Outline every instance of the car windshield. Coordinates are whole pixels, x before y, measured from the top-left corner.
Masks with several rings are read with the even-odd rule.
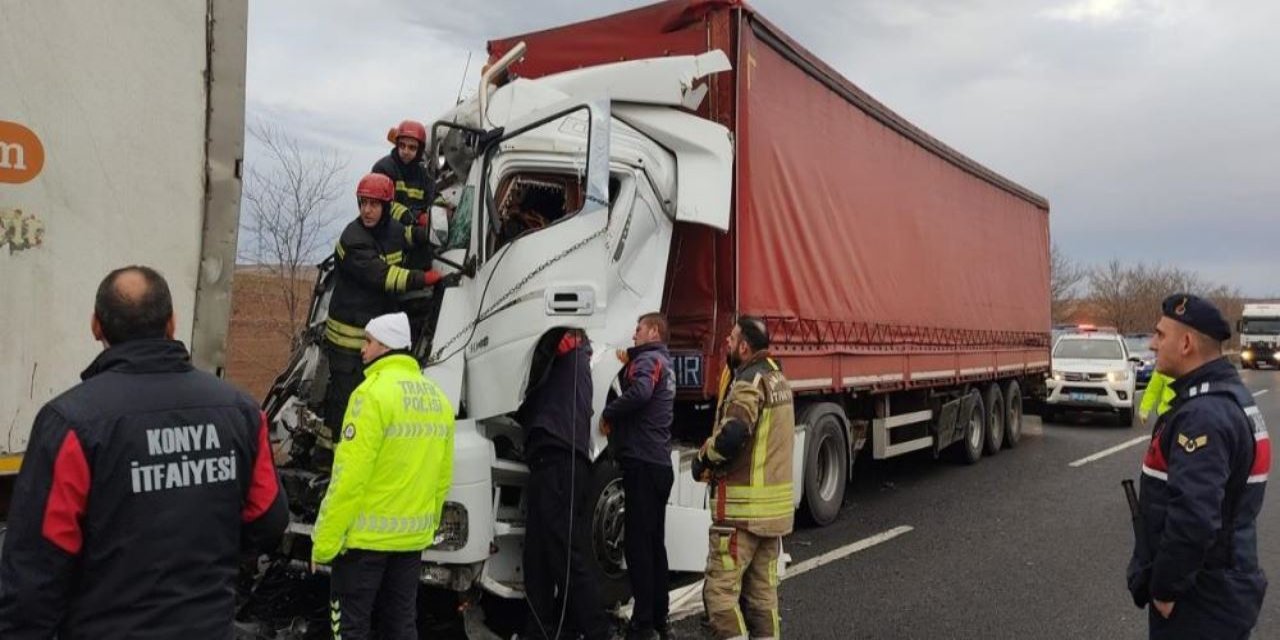
[[[1149,346],[1150,342],[1150,338],[1145,336],[1139,337],[1129,337],[1125,338],[1125,344],[1131,354],[1136,355],[1149,355],[1150,351]]]
[[[1280,318],[1261,318],[1257,319],[1245,319],[1243,322],[1243,329],[1242,333],[1257,334],[1280,334]]]
[[[1124,360],[1123,350],[1118,340],[1109,340],[1077,339],[1063,338],[1057,344],[1053,354],[1057,358],[1108,360]]]

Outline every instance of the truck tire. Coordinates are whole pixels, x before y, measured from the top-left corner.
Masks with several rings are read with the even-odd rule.
[[[801,422],[808,425],[808,435],[806,439],[805,466],[803,477],[803,498],[801,504],[801,512],[805,520],[816,526],[825,526],[835,520],[842,506],[848,478],[848,450],[843,410],[834,403],[819,403],[804,409]]]
[[[624,496],[620,464],[610,456],[602,454],[592,467],[590,491],[587,502],[592,511],[590,515],[590,539],[591,545],[588,562],[594,575],[602,603],[608,608],[624,603],[631,597],[629,580],[625,569],[624,550],[625,533],[624,520]]]
[[[962,417],[962,437],[954,446],[956,460],[965,464],[975,464],[981,460],[984,449],[985,421],[986,413],[984,409],[981,391],[974,389],[969,392],[974,399],[971,411],[966,415]]]
[[[1020,440],[1022,430],[1023,408],[1023,399],[1020,386],[1016,380],[1010,380],[1006,386],[1004,394],[1005,404],[1004,438],[1003,443],[1006,448],[1015,448]]]
[[[1005,413],[1004,398],[998,383],[993,382],[987,388],[984,399],[985,417],[984,451],[986,455],[994,455],[1000,451],[1003,445],[1005,430]]]

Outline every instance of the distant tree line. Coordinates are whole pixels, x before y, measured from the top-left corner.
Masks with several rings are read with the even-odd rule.
[[[1066,323],[1085,316],[1100,325],[1111,326],[1123,333],[1149,332],[1160,318],[1160,304],[1166,296],[1178,292],[1192,293],[1212,300],[1233,324],[1241,315],[1244,297],[1238,288],[1209,281],[1191,271],[1168,265],[1142,263],[1126,264],[1117,259],[1098,265],[1083,265],[1070,260],[1055,243],[1051,249],[1051,311],[1054,323]]]

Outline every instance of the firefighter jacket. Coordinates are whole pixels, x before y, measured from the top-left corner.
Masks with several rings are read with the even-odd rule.
[[[1140,406],[1139,415],[1143,421],[1147,420],[1152,410],[1156,411],[1157,416],[1162,415],[1168,411],[1176,393],[1171,386],[1172,378],[1155,370],[1144,392]]]
[[[420,149],[418,155],[413,162],[406,164],[400,161],[397,150],[393,148],[389,155],[383,157],[374,164],[371,171],[391,178],[395,188],[395,202],[404,206],[394,212],[393,217],[407,226],[413,223],[403,218],[411,215],[414,220],[421,213],[428,209],[428,178],[425,167],[421,162],[424,150]]]
[[[332,476],[313,531],[312,559],[317,563],[328,564],[341,552],[350,549],[390,552],[422,551],[432,543],[452,481],[455,425],[453,407],[438,386],[421,374],[417,361],[405,352],[394,351],[376,360],[365,369],[365,381],[352,393],[334,459]]]
[[[1142,465],[1139,502],[1141,522],[1128,572],[1128,582],[1136,604],[1142,606],[1150,599],[1179,602],[1175,617],[1186,620],[1193,614],[1230,628],[1250,628],[1256,620],[1267,582],[1258,560],[1256,520],[1262,506],[1270,465],[1270,444],[1263,417],[1230,362],[1219,358],[1171,383],[1177,394],[1169,412],[1159,418]]]
[[[232,638],[236,577],[242,551],[264,551],[276,545],[288,522],[288,506],[273,465],[266,419],[252,398],[213,376],[194,369],[181,342],[160,339],[127,341],[105,350],[82,375],[83,382],[47,403],[37,415],[14,492],[0,573],[0,639],[17,640],[32,638],[90,639]]]
[[[358,218],[347,225],[340,237],[335,250],[336,258],[335,287],[329,304],[325,339],[334,346],[351,351],[359,351],[363,344],[365,324],[373,318],[397,310],[396,295],[427,287],[424,271],[412,271],[401,266],[407,248],[427,245],[427,230],[414,226],[406,227],[384,215],[374,229],[366,228]]]
[[[653,343],[628,349],[628,363],[621,378],[622,394],[607,405],[602,412],[602,417],[615,427],[613,439],[618,445],[620,458],[637,460],[667,467],[671,467],[671,426],[673,419],[676,385],[669,353],[665,344]]]
[[[794,517],[793,486],[794,409],[791,389],[777,364],[763,352],[740,366],[727,388],[723,387],[712,433],[701,449],[694,467],[704,466],[709,468],[714,490],[712,520],[718,525],[740,528],[762,537],[787,535],[792,531]]]

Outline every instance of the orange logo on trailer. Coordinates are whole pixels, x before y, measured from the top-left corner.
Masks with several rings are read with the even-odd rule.
[[[34,132],[22,125],[14,122],[0,120],[0,183],[22,184],[33,179],[42,171],[44,161],[44,150],[41,142]]]

